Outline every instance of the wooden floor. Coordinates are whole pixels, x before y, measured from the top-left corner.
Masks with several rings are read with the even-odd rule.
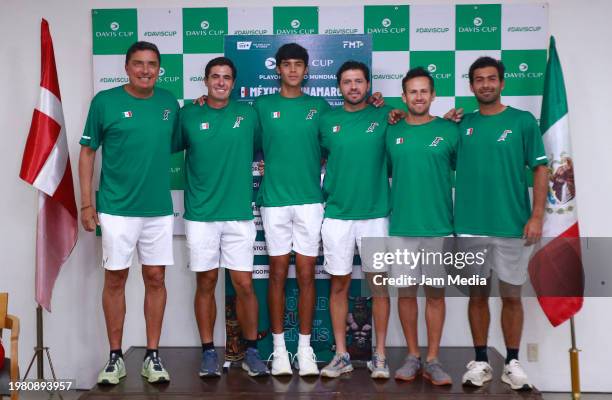
[[[252,378],[238,367],[233,367],[220,378],[200,379],[197,374],[200,362],[201,349],[193,347],[168,347],[160,349],[160,354],[166,367],[172,376],[170,384],[156,385],[149,384],[139,375],[144,354],[144,348],[130,348],[125,355],[125,359],[128,375],[119,385],[111,387],[97,386],[80,397],[85,400],[127,399],[132,400],[157,399],[161,400],[172,399],[313,399],[321,400],[332,399],[407,399],[424,400],[479,399],[492,398],[500,400],[511,399],[542,399],[541,394],[536,390],[529,392],[514,392],[499,379],[503,366],[503,358],[496,350],[489,348],[489,358],[494,371],[494,380],[483,387],[478,389],[462,387],[460,381],[467,362],[473,358],[473,349],[469,347],[442,348],[440,359],[455,381],[451,387],[435,387],[419,377],[414,382],[403,382],[392,379],[380,381],[371,379],[364,363],[353,363],[356,368],[352,373],[336,379],[329,379],[316,377],[300,378],[296,370],[292,377],[274,377]],[[388,348],[387,356],[392,376],[395,369],[400,367],[406,352],[405,348]],[[222,349],[218,349],[220,356],[222,358]]]

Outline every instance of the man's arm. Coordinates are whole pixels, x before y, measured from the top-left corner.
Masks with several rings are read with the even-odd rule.
[[[525,226],[523,235],[526,240],[526,245],[530,245],[536,242],[541,238],[546,199],[548,188],[548,168],[544,165],[537,165],[533,171],[533,203],[531,216]]]
[[[93,149],[87,146],[82,146],[81,149],[79,159],[79,174],[81,198],[81,221],[83,228],[87,231],[94,231],[99,223],[95,206],[92,201],[92,182],[96,150]]]

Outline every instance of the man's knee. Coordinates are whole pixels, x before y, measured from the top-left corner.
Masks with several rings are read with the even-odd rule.
[[[128,273],[129,269],[113,271],[106,270],[105,275],[105,284],[104,282],[105,289],[115,291],[124,289],[128,277]]]
[[[239,297],[245,297],[250,296],[255,293],[254,292],[253,284],[251,279],[237,279],[233,281],[233,285],[236,292]]]
[[[165,271],[164,267],[147,267],[143,266],[143,276],[145,287],[151,289],[160,289],[165,287]]]

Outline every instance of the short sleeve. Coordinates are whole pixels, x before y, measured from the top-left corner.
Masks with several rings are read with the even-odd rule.
[[[182,151],[186,149],[186,143],[183,124],[185,112],[187,111],[185,107],[178,111],[178,118],[175,119],[175,127],[173,132],[172,141],[172,153]]]
[[[103,111],[99,96],[95,96],[92,100],[90,106],[84,130],[79,142],[82,146],[86,146],[96,150],[102,143],[104,138],[103,117]]]
[[[254,134],[254,152],[257,152],[262,150],[262,129],[260,120],[259,115],[255,109],[253,108],[251,111],[252,116],[253,120]]]
[[[523,136],[524,155],[525,163],[532,169],[540,165],[546,165],[548,161],[545,151],[541,133],[537,122],[533,115],[525,111],[522,130]]]
[[[449,126],[450,133],[449,137],[451,146],[450,161],[450,166],[453,171],[456,171],[456,166],[457,154],[459,146],[459,139],[460,135],[459,126],[452,122]]]

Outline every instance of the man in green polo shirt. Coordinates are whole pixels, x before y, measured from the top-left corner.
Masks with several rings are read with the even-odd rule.
[[[254,246],[256,231],[251,203],[253,187],[252,166],[255,144],[259,135],[259,121],[256,113],[251,106],[229,100],[236,76],[236,69],[232,61],[224,57],[217,57],[205,66],[204,81],[209,93],[206,103],[202,106],[195,104],[186,105],[180,112],[179,129],[173,144],[173,151],[186,150],[185,228],[190,257],[190,268],[197,273],[197,285],[195,297],[195,311],[202,344],[202,358],[199,374],[202,378],[221,376],[218,359],[213,342],[213,334],[216,315],[215,289],[218,277],[219,266],[228,269],[237,295],[237,313],[247,348],[242,367],[252,376],[268,375],[269,371],[258,355],[257,344],[258,303],[252,284]]]
[[[527,279],[527,267],[534,243],[541,237],[548,176],[547,159],[536,119],[528,112],[501,104],[501,92],[504,87],[504,65],[499,61],[486,56],[476,60],[469,69],[470,87],[479,103],[479,110],[464,117],[460,124],[460,136],[457,163],[455,209],[455,229],[460,238],[459,246],[463,250],[487,249],[485,264],[469,270],[486,278],[490,277],[490,270],[494,269],[500,280],[500,293],[502,300],[501,324],[507,350],[506,360],[501,379],[514,390],[529,390],[532,386],[518,360],[518,353],[523,323],[523,310],[520,295],[521,287]],[[486,350],[490,317],[487,288],[471,287],[469,317],[476,356],[468,365],[462,380],[464,385],[481,386],[492,379],[492,369],[488,362]],[[526,166],[533,171],[533,211],[530,207]]]
[[[325,260],[324,269],[331,275],[330,302],[330,311],[336,347],[336,353],[333,359],[321,372],[321,376],[336,377],[353,370],[346,345],[346,323],[348,308],[348,296],[353,268],[353,260],[355,245],[361,253],[361,242],[363,237],[386,237],[388,229],[389,191],[385,147],[385,130],[387,126],[388,107],[377,108],[367,104],[366,99],[371,86],[369,68],[361,62],[347,60],[339,69],[336,75],[339,87],[344,99],[344,105],[322,115],[319,124],[319,134],[323,155],[327,160],[323,191],[326,204],[321,233]],[[389,304],[388,297],[373,297],[373,315],[377,338],[385,338],[388,320]],[[388,378],[389,373],[384,350],[384,340],[377,340],[377,348],[372,360],[368,364],[373,378]]]
[[[147,349],[141,373],[151,383],[168,382],[170,378],[159,357],[158,348],[166,300],[165,266],[174,264],[172,250],[173,216],[169,174],[172,136],[178,121],[178,103],[171,93],[155,86],[160,67],[160,55],[156,45],[146,42],[136,42],[127,50],[125,68],[129,80],[128,84],[99,92],[92,100],[85,128],[80,143],[79,173],[81,189],[81,221],[86,231],[94,231],[97,224],[102,226],[103,264],[105,275],[102,299],[110,348],[110,358],[98,377],[98,384],[117,384],[126,374],[121,345],[125,313],[125,285],[136,249],[141,263],[145,289],[144,311],[147,335]],[[99,188],[95,204],[92,198],[92,180],[96,150],[102,145],[102,167]]]
[[[398,123],[389,127],[387,131],[387,148],[392,179],[391,199],[392,207],[390,219],[389,242],[393,250],[399,249],[417,253],[424,250],[433,254],[444,252],[449,237],[453,232],[453,208],[451,174],[454,169],[458,142],[458,129],[455,123],[430,115],[430,107],[435,97],[434,82],[430,74],[421,67],[410,69],[402,81],[403,92],[402,97],[408,109],[406,117]],[[412,277],[416,283],[400,289],[398,300],[398,310],[409,352],[403,366],[395,372],[395,379],[411,381],[420,373],[435,385],[451,385],[452,379],[439,362],[438,356],[445,315],[444,284],[440,284],[439,279],[446,280],[447,275],[444,266],[434,256],[409,266],[392,265],[394,275]],[[425,317],[427,324],[428,350],[425,362],[421,361],[417,332],[418,307],[416,296],[419,284],[425,287],[426,303]]]

